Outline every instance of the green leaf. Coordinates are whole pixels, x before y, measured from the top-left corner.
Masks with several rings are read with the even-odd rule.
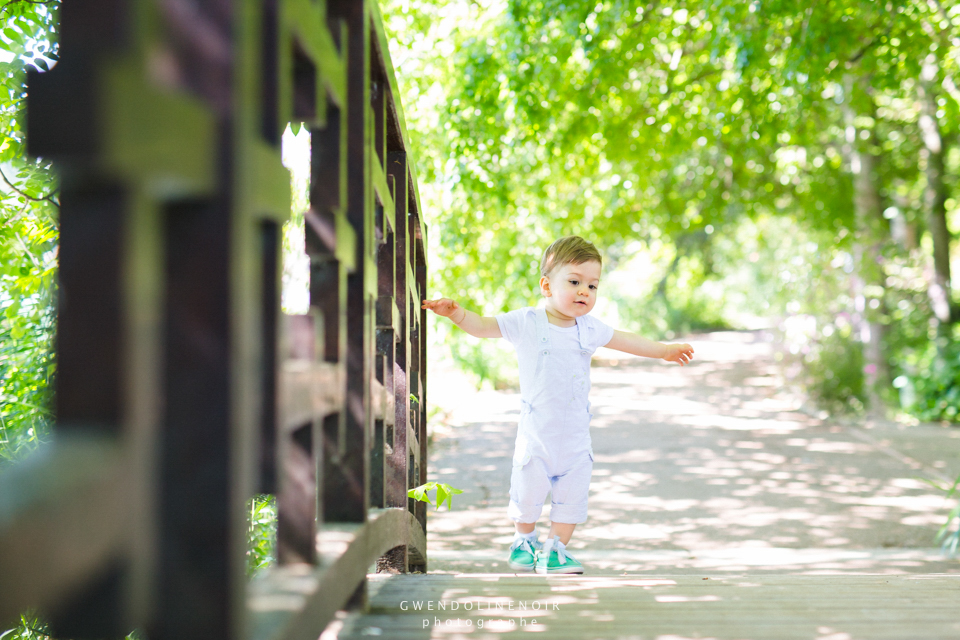
[[[4,36],[11,41],[23,45],[23,34],[16,30],[9,27],[3,30]]]
[[[452,508],[452,495],[463,493],[463,491],[442,483],[432,482],[428,482],[418,487],[408,490],[408,496],[415,499],[425,502],[429,504],[435,504],[430,499],[428,492],[432,491],[436,491],[436,497],[435,508],[438,509],[444,502],[448,502],[448,508]]]
[[[428,504],[432,504],[427,493],[430,488],[429,483],[412,489],[408,489],[408,497],[412,498],[419,501],[427,502]]]
[[[443,503],[449,499],[450,494],[445,488],[443,484],[438,484],[436,488],[436,509],[438,510]]]

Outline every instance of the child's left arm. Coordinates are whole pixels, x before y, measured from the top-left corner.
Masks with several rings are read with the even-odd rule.
[[[650,340],[636,334],[615,330],[612,339],[604,346],[608,348],[640,356],[661,359],[671,362],[676,362],[682,366],[692,360],[694,350],[690,344],[666,344]]]

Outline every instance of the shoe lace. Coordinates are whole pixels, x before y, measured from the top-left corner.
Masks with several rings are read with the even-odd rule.
[[[558,553],[557,554],[559,564],[566,564],[568,560],[576,560],[565,551],[565,547],[558,545],[553,545],[550,551]],[[542,547],[536,555],[537,559],[548,557],[543,555],[545,553]]]
[[[532,554],[536,551],[530,540],[524,538],[524,539],[515,540],[512,544],[510,548],[511,551],[515,550],[519,548],[523,548],[527,551]]]

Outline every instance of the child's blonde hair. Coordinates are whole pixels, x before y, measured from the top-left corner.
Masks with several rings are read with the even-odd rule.
[[[578,236],[568,236],[555,241],[545,250],[540,263],[540,271],[542,276],[546,277],[556,268],[568,264],[582,264],[589,261],[596,261],[602,265],[602,259],[600,253],[593,244]]]

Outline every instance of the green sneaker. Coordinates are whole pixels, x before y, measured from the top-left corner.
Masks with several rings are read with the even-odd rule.
[[[582,564],[566,552],[563,544],[559,539],[558,535],[552,539],[548,539],[537,553],[535,571],[539,574],[580,574],[584,572]]]
[[[536,538],[532,542],[524,538],[519,538],[514,541],[510,548],[510,554],[508,564],[512,569],[519,571],[533,571],[535,566],[535,553],[543,546]]]

